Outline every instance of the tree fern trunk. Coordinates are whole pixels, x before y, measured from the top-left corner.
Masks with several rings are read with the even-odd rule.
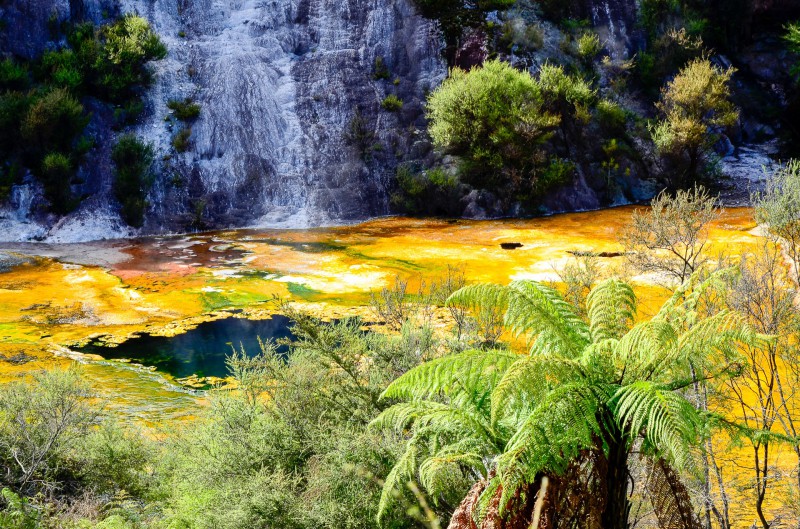
[[[504,519],[499,514],[500,499],[502,495],[502,488],[495,491],[484,518],[476,523],[478,499],[488,485],[485,480],[475,484],[453,514],[448,529],[607,529],[602,520],[607,498],[606,478],[609,464],[601,450],[585,451],[569,466],[563,476],[541,476],[522,490],[518,490],[507,507],[507,515]]]
[[[628,449],[625,441],[612,444],[609,451],[607,475],[607,499],[602,518],[602,529],[627,529],[630,511],[630,503],[628,497],[629,474],[628,465]]]
[[[678,476],[662,458],[656,461],[650,461],[648,478],[645,487],[648,493],[661,529],[700,529],[702,526],[694,511],[690,496],[688,491]]]

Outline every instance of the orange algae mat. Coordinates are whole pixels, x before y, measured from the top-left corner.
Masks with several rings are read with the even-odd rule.
[[[230,309],[242,309],[245,315],[262,317],[274,309],[276,298],[301,302],[313,311],[330,316],[365,313],[370,291],[393,284],[395,277],[435,277],[451,266],[463,268],[469,281],[506,283],[515,279],[553,280],[574,251],[619,252],[618,236],[634,208],[624,207],[594,212],[566,214],[527,220],[455,221],[386,218],[351,226],[303,230],[241,230],[189,235],[59,245],[37,244],[7,244],[0,248],[0,382],[39,369],[69,363],[68,347],[99,337],[110,342],[120,341],[134,333],[177,334],[200,322],[229,315]],[[199,400],[159,374],[122,363],[90,359],[86,368],[109,398],[109,405],[145,417],[174,417],[184,407],[193,409]],[[728,209],[710,232],[711,252],[741,253],[758,240],[750,209]],[[637,278],[645,313],[660,303],[664,294],[645,278]],[[604,266],[621,267],[625,258],[601,258]],[[500,248],[504,242],[522,243],[515,251]]]

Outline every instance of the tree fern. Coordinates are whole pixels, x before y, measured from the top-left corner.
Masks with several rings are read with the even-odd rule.
[[[504,512],[512,498],[542,476],[563,474],[584,450],[607,457],[607,482],[597,484],[599,493],[608,494],[607,505],[619,510],[604,513],[604,519],[625,520],[628,510],[612,498],[625,498],[629,480],[611,476],[619,467],[625,476],[628,452],[636,444],[647,458],[682,469],[691,469],[702,432],[719,419],[697,410],[680,392],[700,374],[705,377],[736,374],[732,367],[742,360],[738,352],[741,345],[758,346],[764,339],[746,326],[741,316],[724,310],[707,317],[703,312],[706,300],[719,296],[732,271],[727,270],[707,276],[697,273],[670,298],[652,320],[634,324],[637,300],[630,286],[614,278],[599,285],[587,297],[588,325],[555,289],[530,281],[515,281],[508,286],[480,285],[463,288],[451,296],[448,303],[472,307],[488,304],[503,311],[507,329],[530,340],[528,356],[502,351],[470,351],[434,360],[403,375],[384,392],[383,398],[403,400],[380,415],[373,423],[409,436],[408,448],[386,488],[399,486],[399,481],[415,475],[430,494],[440,494],[449,478],[459,472],[491,477],[478,502],[477,514],[484,513],[490,504]]]

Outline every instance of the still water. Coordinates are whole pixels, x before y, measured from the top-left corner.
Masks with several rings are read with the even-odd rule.
[[[154,367],[159,371],[180,378],[196,375],[200,377],[224,377],[230,374],[226,365],[226,357],[232,353],[233,349],[242,350],[250,356],[256,355],[260,350],[258,338],[265,342],[274,341],[293,337],[290,328],[290,320],[284,316],[275,315],[271,318],[260,320],[251,320],[233,317],[201,323],[195,328],[173,337],[155,336],[147,334],[130,339],[117,346],[110,346],[95,342],[75,349],[80,352],[99,355],[110,360],[126,359],[147,366]],[[287,353],[287,346],[279,345],[278,352]]]

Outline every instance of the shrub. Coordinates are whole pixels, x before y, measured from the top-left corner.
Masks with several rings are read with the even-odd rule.
[[[185,152],[189,149],[190,145],[190,139],[192,131],[190,127],[186,127],[181,129],[175,136],[172,140],[172,145],[174,149],[178,152]]]
[[[199,116],[201,109],[200,105],[196,103],[190,98],[187,98],[182,101],[176,100],[171,100],[167,103],[167,107],[172,110],[176,118],[183,121],[192,120]]]
[[[588,63],[592,61],[600,52],[602,48],[599,37],[596,33],[590,32],[585,32],[576,40],[576,51],[581,60]]]
[[[122,205],[121,214],[124,220],[131,226],[138,227],[142,225],[146,206],[146,196],[153,182],[152,165],[154,157],[153,147],[141,141],[133,135],[125,135],[119,139],[112,151],[112,160],[115,165],[115,177],[114,187],[115,195]]]
[[[508,183],[510,173],[533,176],[528,169],[537,158],[541,145],[549,139],[553,130],[560,122],[559,115],[546,111],[542,86],[526,72],[519,72],[506,63],[494,60],[468,72],[458,68],[453,69],[449,78],[429,96],[427,108],[430,135],[437,146],[465,158],[462,177],[468,184],[487,189],[496,189]]]
[[[362,157],[366,157],[369,151],[370,146],[375,142],[375,133],[358,108],[354,114],[349,123],[344,135],[344,140],[350,145],[356,148]]]
[[[514,49],[521,52],[538,50],[544,45],[544,33],[540,26],[533,24],[528,26],[523,18],[515,18],[505,22],[502,29],[502,34],[500,38],[501,43],[511,50]]]
[[[84,76],[79,58],[70,48],[57,51],[47,51],[41,58],[39,67],[41,71],[40,74],[44,77],[45,81],[54,86],[66,88],[74,91],[83,85],[84,81]]]
[[[683,166],[675,184],[684,185],[699,176],[700,164],[718,138],[712,129],[733,126],[738,120],[739,114],[738,110],[729,99],[731,95],[729,83],[735,70],[731,68],[723,70],[706,59],[696,59],[688,64],[662,91],[662,96],[657,106],[664,118],[652,128],[653,141],[660,153],[671,157]]]
[[[376,56],[374,61],[373,74],[373,80],[386,80],[390,79],[391,75],[390,71],[385,62],[383,56]]]
[[[460,183],[456,177],[439,168],[435,168],[424,172],[416,172],[407,165],[402,165],[397,169],[396,176],[399,190],[392,196],[392,204],[404,212],[413,215],[429,215],[456,216],[461,214],[462,208],[459,201],[461,194]]]
[[[596,112],[598,122],[602,129],[608,133],[619,133],[624,131],[626,120],[626,114],[625,109],[615,102],[606,99],[602,99],[597,103]]]
[[[26,67],[18,64],[11,59],[7,58],[0,62],[0,89],[5,90],[25,90],[29,84],[29,79],[28,72]]]
[[[166,56],[167,50],[156,33],[150,27],[146,20],[135,15],[127,14],[112,25],[104,26],[100,32],[101,46],[94,66],[99,86],[111,100],[119,100],[130,96],[134,87],[149,84],[150,75],[144,64],[151,60],[160,60]]]
[[[57,88],[48,92],[33,103],[22,123],[21,130],[22,137],[28,144],[29,149],[35,152],[55,150],[63,152],[68,152],[74,139],[82,132],[89,120],[83,116],[83,107],[65,88]]]
[[[57,152],[47,154],[43,159],[41,166],[40,176],[44,185],[45,193],[51,204],[51,208],[58,213],[66,213],[74,209],[76,205],[71,190],[71,182],[74,172],[72,165],[69,158],[63,154]]]
[[[396,112],[402,109],[403,105],[403,101],[394,94],[390,94],[382,101],[381,105],[384,110],[391,112]]]
[[[7,92],[4,94],[0,95],[0,151],[9,154],[16,149],[20,144],[20,135],[19,133],[22,122],[27,114],[30,106],[30,96],[19,92]]]
[[[0,434],[0,462],[3,466],[4,482],[19,492],[32,495],[55,484],[67,459],[67,454],[75,441],[84,435],[93,422],[95,415],[89,404],[90,395],[87,386],[75,369],[63,371],[55,370],[34,374],[32,382],[23,381],[8,383],[0,387]]]

